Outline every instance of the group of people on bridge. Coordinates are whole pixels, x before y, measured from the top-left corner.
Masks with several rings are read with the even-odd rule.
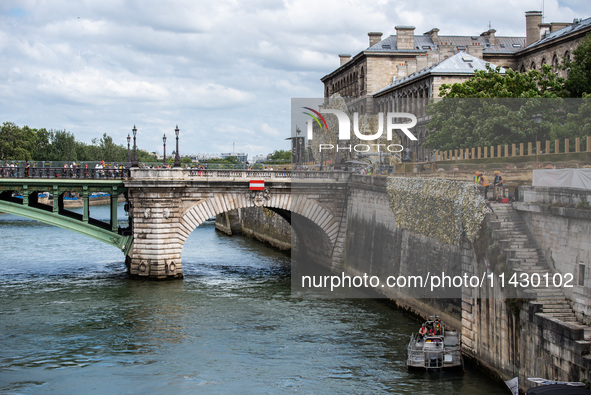
[[[38,167],[35,162],[31,163],[27,160],[23,166],[21,163],[5,162],[4,166],[0,168],[0,176],[4,178],[62,178],[101,179],[113,179],[124,178],[129,175],[129,170],[125,165],[116,164],[106,165],[103,161],[89,166],[89,163],[79,164],[73,163],[65,163],[60,167],[53,167],[42,165]]]

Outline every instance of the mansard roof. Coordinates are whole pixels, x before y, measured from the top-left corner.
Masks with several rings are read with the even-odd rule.
[[[378,43],[361,52],[398,53],[412,53],[432,51],[438,49],[440,45],[450,45],[454,46],[460,50],[466,49],[468,45],[478,45],[482,46],[484,54],[512,54],[517,52],[525,47],[525,37],[503,37],[495,36],[492,43],[487,36],[439,36],[439,44],[434,43],[431,35],[414,35],[414,49],[404,49],[406,50],[397,49],[397,35],[390,35]]]
[[[459,52],[443,61],[402,78],[394,80],[393,83],[372,94],[375,95],[379,95],[403,85],[421,78],[427,75],[473,75],[475,71],[481,70],[485,70],[487,64],[496,69],[497,66],[464,52]],[[505,69],[501,67],[500,72],[505,74]]]

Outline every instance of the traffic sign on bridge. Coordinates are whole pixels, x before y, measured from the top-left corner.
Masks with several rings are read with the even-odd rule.
[[[250,180],[250,190],[264,190],[265,188],[265,181],[263,180]]]

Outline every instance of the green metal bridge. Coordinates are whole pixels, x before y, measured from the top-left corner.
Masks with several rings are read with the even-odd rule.
[[[131,224],[129,228],[120,228],[117,222],[118,198],[120,194],[127,195],[127,189],[124,185],[124,180],[129,173],[127,169],[119,169],[116,173],[110,170],[94,171],[85,174],[77,173],[64,174],[62,169],[58,169],[54,172],[47,171],[42,179],[38,174],[29,174],[34,177],[28,177],[22,172],[14,172],[10,170],[0,169],[0,202],[0,212],[13,214],[74,231],[114,246],[118,248],[127,254],[132,243]],[[108,223],[90,217],[89,203],[90,195],[99,192],[110,194],[110,219]],[[82,215],[67,209],[64,204],[64,197],[69,194],[77,194],[82,202]],[[47,192],[49,198],[39,198]]]

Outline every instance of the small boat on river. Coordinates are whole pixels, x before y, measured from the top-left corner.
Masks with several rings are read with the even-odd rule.
[[[463,368],[463,361],[461,351],[461,335],[455,331],[446,329],[438,316],[431,316],[421,327],[419,332],[412,334],[408,347],[407,367],[411,368],[434,369]]]

